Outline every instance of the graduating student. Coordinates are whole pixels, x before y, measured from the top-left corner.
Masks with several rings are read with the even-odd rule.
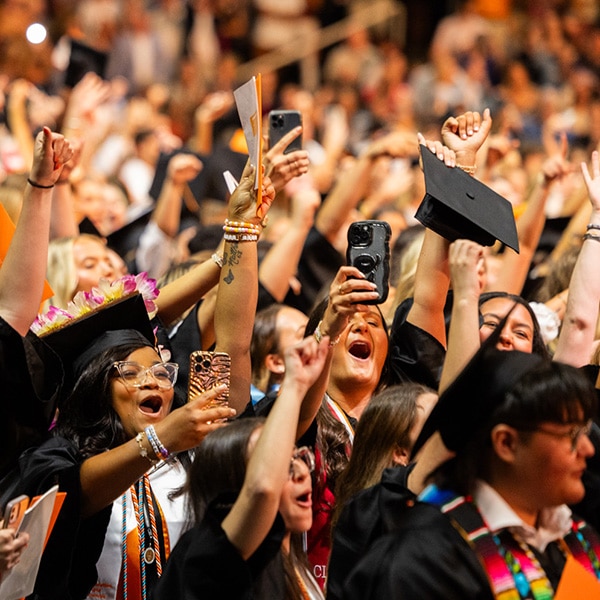
[[[540,597],[553,597],[567,560],[574,559],[595,577],[600,578],[599,541],[596,531],[573,515],[567,505],[575,503],[585,495],[581,477],[594,450],[588,435],[597,404],[594,390],[579,370],[559,362],[550,362],[537,355],[517,351],[504,352],[485,344],[441,397],[415,447],[438,430],[446,447],[456,454],[433,473],[432,484],[421,493],[419,503],[405,511],[397,530],[376,542],[346,581],[343,598],[455,598]]]

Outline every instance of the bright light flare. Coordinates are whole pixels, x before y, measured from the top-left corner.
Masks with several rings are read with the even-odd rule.
[[[46,39],[47,35],[47,30],[42,24],[38,23],[33,23],[27,28],[26,35],[28,41],[33,44],[40,44]]]

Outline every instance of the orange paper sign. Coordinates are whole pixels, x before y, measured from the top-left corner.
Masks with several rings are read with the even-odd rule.
[[[16,228],[6,210],[2,204],[0,204],[0,266],[6,257],[6,256]],[[40,302],[43,302],[55,294],[46,280],[44,284],[43,294]]]

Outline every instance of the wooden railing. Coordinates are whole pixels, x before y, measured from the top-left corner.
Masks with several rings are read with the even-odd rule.
[[[319,73],[302,71],[318,69],[318,62],[314,60],[305,60],[316,56],[318,51],[344,40],[348,35],[349,27],[357,21],[362,27],[373,27],[378,26],[380,33],[384,33],[386,37],[403,47],[406,36],[406,10],[403,4],[395,0],[365,0],[347,17],[325,28],[317,29],[312,33],[296,37],[269,52],[240,65],[238,69],[239,80],[244,81],[259,72],[271,71],[279,69],[297,61],[301,61],[301,76],[303,86],[313,90],[319,82]]]

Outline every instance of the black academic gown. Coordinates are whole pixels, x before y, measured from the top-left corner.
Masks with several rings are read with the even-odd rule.
[[[0,317],[0,420],[0,479],[10,471],[23,451],[39,444],[48,437],[48,430],[53,419],[57,401],[63,380],[63,369],[59,357],[41,340],[34,334],[29,332],[23,337]]]
[[[493,600],[494,596],[485,573],[476,555],[443,513],[434,505],[418,504],[409,511],[410,516],[394,533],[388,534],[376,541],[365,556],[345,580],[341,597],[345,600],[379,600],[385,598],[389,600]]]
[[[446,351],[442,344],[429,333],[406,320],[409,311],[412,304],[412,299],[407,299],[397,307],[390,331],[389,354],[390,384],[394,384],[406,382],[416,382],[436,390],[438,389]]]
[[[202,522],[185,533],[174,547],[162,575],[152,593],[151,600],[250,600],[254,599],[269,600],[284,597],[283,566],[281,562],[281,543],[286,529],[282,519],[278,514],[274,524],[266,539],[249,559],[243,560],[239,553],[229,540],[221,526],[222,520],[230,509],[235,498],[228,495],[219,498],[210,504]]]
[[[45,549],[36,581],[34,594],[28,598],[39,600],[79,600],[85,598],[97,580],[96,563],[101,553],[112,507],[108,507],[88,519],[81,519],[80,467],[83,460],[78,450],[70,441],[57,436],[48,440],[38,448],[33,448],[22,454],[10,477],[3,480],[0,484],[3,494],[7,489],[9,495],[27,494],[31,497],[44,493],[55,484],[59,484],[59,491],[66,491],[66,497]]]
[[[340,600],[343,596],[343,585],[348,575],[377,539],[397,529],[402,521],[404,511],[415,501],[415,496],[407,487],[407,478],[412,467],[399,466],[384,470],[381,482],[356,494],[346,503],[332,532],[332,545],[328,568],[327,585],[327,600]]]

